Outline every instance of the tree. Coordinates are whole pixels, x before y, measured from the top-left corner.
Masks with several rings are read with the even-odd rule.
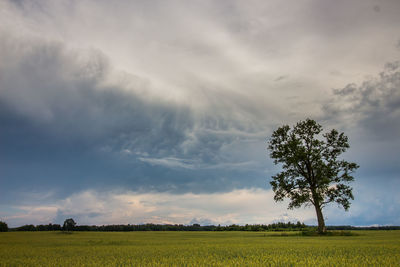
[[[1,221],[0,222],[0,232],[7,232],[8,230],[8,226],[5,222]]]
[[[63,230],[69,231],[74,229],[76,225],[76,222],[71,218],[67,219],[64,222],[63,226]]]
[[[355,179],[351,174],[359,167],[356,163],[350,163],[338,157],[349,148],[348,137],[334,129],[322,135],[322,126],[312,119],[307,119],[298,123],[291,129],[287,124],[274,131],[268,142],[268,148],[270,152],[270,157],[274,160],[274,164],[282,164],[283,171],[273,176],[270,183],[275,194],[274,201],[282,201],[286,198],[290,198],[289,209],[300,208],[303,204],[307,206],[314,205],[318,222],[318,232],[323,234],[326,230],[322,209],[330,202],[335,202],[347,211],[350,206],[350,199],[353,200],[352,188],[347,184]]]

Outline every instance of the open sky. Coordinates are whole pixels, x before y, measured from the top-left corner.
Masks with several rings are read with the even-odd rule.
[[[301,0],[297,1],[259,0],[233,1],[189,0],[110,1],[102,0],[51,1],[0,0],[0,218],[12,227],[27,224],[61,223],[72,216],[78,224],[160,223],[249,224],[299,220],[309,224],[316,224],[314,211],[310,208],[286,210],[287,203],[274,203],[269,178],[281,169],[269,159],[266,143],[273,130],[284,124],[292,124],[308,117],[317,120],[327,130],[334,128],[347,134],[351,146],[344,158],[359,164],[353,185],[355,198],[348,213],[333,204],[325,210],[327,225],[400,225],[400,24],[400,0]]]

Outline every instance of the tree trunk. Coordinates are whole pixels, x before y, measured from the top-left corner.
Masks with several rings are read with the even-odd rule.
[[[323,216],[322,211],[319,205],[315,205],[316,212],[317,216],[318,224],[318,233],[321,234],[326,232],[326,229],[324,220]]]

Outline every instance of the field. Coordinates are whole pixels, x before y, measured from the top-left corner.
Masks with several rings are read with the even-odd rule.
[[[290,233],[286,236],[282,236],[278,233],[264,232],[114,232],[75,232],[71,234],[64,234],[60,232],[14,232],[0,233],[0,266],[271,266],[382,266],[400,266],[400,231],[357,231],[358,236],[335,236],[319,237],[295,236]]]

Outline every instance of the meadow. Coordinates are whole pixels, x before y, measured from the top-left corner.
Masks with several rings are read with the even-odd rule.
[[[59,232],[12,232],[0,233],[0,266],[400,266],[400,231],[357,231],[357,236],[300,236],[293,232],[286,233],[274,232],[74,232],[70,235]]]

